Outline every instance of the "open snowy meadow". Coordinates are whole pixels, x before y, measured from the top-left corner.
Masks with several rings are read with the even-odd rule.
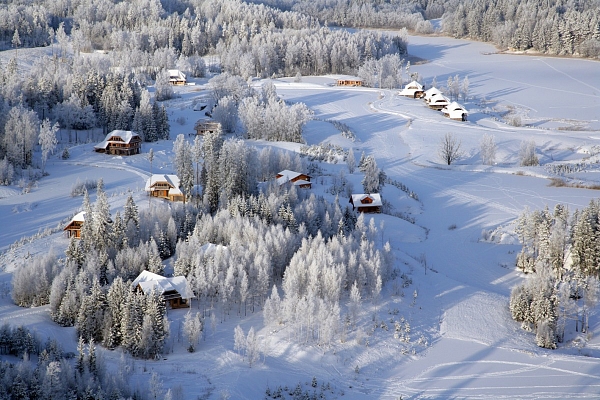
[[[378,301],[365,301],[357,323],[343,343],[337,340],[329,347],[298,345],[285,326],[265,326],[260,310],[240,317],[235,313],[206,327],[196,353],[187,353],[180,328],[186,309],[168,310],[171,330],[164,359],[156,361],[130,360],[133,371],[131,384],[145,390],[153,372],[157,372],[165,388],[180,388],[182,399],[261,399],[279,387],[292,391],[298,385],[311,393],[323,390],[329,399],[483,398],[598,398],[600,386],[600,319],[596,309],[590,313],[590,329],[585,335],[575,331],[575,323],[567,324],[565,340],[555,351],[537,347],[534,333],[524,331],[512,318],[508,305],[511,289],[526,278],[514,265],[521,248],[513,224],[526,208],[537,210],[563,203],[572,211],[586,207],[600,192],[591,188],[600,186],[600,62],[529,55],[497,54],[492,45],[439,37],[409,37],[409,55],[425,61],[411,64],[409,73],[418,73],[428,88],[434,79],[443,87],[450,77],[469,77],[469,95],[464,104],[469,113],[467,122],[454,121],[427,107],[422,100],[397,96],[398,91],[334,86],[336,76],[272,79],[279,97],[290,103],[303,102],[314,112],[314,119],[306,125],[303,135],[308,145],[327,143],[376,157],[377,164],[391,180],[403,183],[416,197],[388,183],[380,194],[393,208],[393,213],[372,215],[382,240],[391,242],[397,276],[385,284]],[[11,273],[31,256],[53,252],[61,255],[69,243],[62,228],[81,208],[83,198],[70,196],[74,183],[103,178],[112,213],[122,209],[130,192],[140,210],[152,205],[143,189],[151,167],[146,153],[154,150],[153,173],[174,173],[171,140],[142,145],[142,154],[124,157],[94,153],[93,141],[70,148],[70,159],[51,156],[46,167],[48,174],[32,187],[0,186],[0,324],[25,325],[42,337],[59,339],[66,351],[76,352],[76,328],[63,328],[51,321],[47,306],[23,309],[13,305],[10,294]],[[176,88],[177,97],[167,102],[172,138],[184,133],[189,139],[200,113],[193,106],[211,96],[203,79],[194,85]],[[345,162],[319,164],[322,174],[314,177],[312,191],[333,202],[329,188],[342,169],[357,192],[362,192],[362,172],[349,173]],[[234,348],[234,328],[239,324],[245,332],[255,328],[263,355],[251,366]],[[447,133],[460,140],[461,157],[449,166],[439,159],[440,144]],[[520,167],[519,154],[522,143],[534,141],[540,166]],[[494,165],[482,164],[480,143],[485,134],[494,136],[497,147]],[[98,349],[108,371],[118,371],[123,352]],[[248,141],[258,148],[271,146],[298,152],[301,145],[281,142]],[[355,137],[341,134],[329,121],[338,121],[348,126]],[[399,339],[393,321],[400,321],[408,329]],[[564,186],[551,185],[552,178],[562,180]],[[341,205],[349,201],[340,194]],[[101,140],[98,131],[92,139]]]

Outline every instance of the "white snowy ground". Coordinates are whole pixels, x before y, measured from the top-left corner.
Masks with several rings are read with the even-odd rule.
[[[362,399],[367,398],[597,398],[600,391],[600,343],[595,336],[600,327],[597,315],[592,316],[590,335],[579,337],[569,325],[568,342],[553,352],[535,347],[533,334],[522,331],[507,312],[510,289],[524,278],[514,268],[514,257],[520,248],[512,234],[512,222],[527,207],[534,209],[564,203],[573,211],[586,206],[599,192],[587,189],[549,187],[547,168],[518,167],[518,152],[522,140],[535,140],[541,164],[588,162],[586,171],[565,178],[572,183],[591,184],[600,182],[595,146],[600,145],[600,64],[593,61],[495,54],[495,49],[489,45],[445,38],[410,37],[409,52],[430,62],[410,67],[429,84],[435,75],[442,86],[451,75],[469,76],[472,100],[465,104],[470,112],[468,123],[450,121],[418,100],[397,97],[392,91],[361,88],[331,88],[334,77],[304,77],[299,84],[290,79],[274,80],[278,92],[286,101],[302,101],[315,111],[315,120],[307,125],[305,136],[309,144],[329,142],[373,155],[386,174],[417,192],[420,202],[388,184],[381,194],[400,211],[415,217],[415,225],[389,215],[374,216],[377,227],[384,220],[383,239],[391,241],[399,268],[413,283],[403,288],[401,278],[387,284],[377,306],[366,300],[358,330],[349,333],[347,341],[326,349],[291,344],[285,327],[264,327],[260,313],[242,317],[235,315],[212,328],[207,320],[205,335],[197,353],[188,354],[180,341],[179,324],[186,310],[171,310],[172,334],[166,361],[136,361],[132,385],[144,388],[152,371],[158,372],[167,389],[182,385],[185,399],[214,398],[227,394],[233,399],[263,399],[265,387],[308,385],[313,376],[332,387],[328,398]],[[0,188],[0,249],[5,250],[0,263],[5,272],[0,273],[0,323],[27,324],[41,335],[59,338],[67,351],[74,351],[76,342],[74,328],[59,328],[50,321],[46,307],[24,310],[14,306],[7,295],[11,273],[30,254],[64,250],[67,243],[60,227],[81,205],[81,198],[68,196],[75,180],[104,178],[113,213],[122,206],[129,190],[140,208],[148,207],[142,186],[151,169],[145,154],[124,158],[93,154],[91,143],[72,148],[70,160],[50,159],[47,169],[50,175],[24,195],[18,187]],[[181,97],[168,102],[173,136],[190,133],[200,113],[192,111],[194,102],[208,95],[200,80],[197,86],[179,87]],[[266,356],[251,368],[233,350],[233,327],[258,328]],[[436,156],[440,140],[448,131],[460,138],[466,156],[450,168],[442,165]],[[493,134],[498,145],[497,166],[480,165],[479,142],[484,133]],[[152,146],[156,155],[152,171],[172,172],[170,157],[171,141],[143,146],[146,153]],[[410,344],[403,343],[393,337],[394,324],[402,317],[411,322]],[[336,132],[326,119],[336,119],[350,126],[358,139],[353,142]],[[512,127],[502,122],[502,113],[511,110],[527,127]],[[116,368],[120,352],[102,352],[108,368]],[[314,191],[325,196],[329,177],[317,177]],[[21,237],[31,237],[40,229],[59,227],[54,233],[42,233],[7,248]],[[324,170],[334,175],[346,167],[341,164],[323,164]],[[271,145],[294,150],[297,144],[254,142],[259,147]],[[346,175],[360,191],[361,174]],[[493,233],[491,241],[483,241],[483,231]]]

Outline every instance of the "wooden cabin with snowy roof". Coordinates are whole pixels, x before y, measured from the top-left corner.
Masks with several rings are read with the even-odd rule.
[[[420,83],[416,81],[413,81],[409,83],[398,93],[400,96],[404,96],[414,98],[422,98],[425,94],[424,87]]]
[[[81,211],[73,217],[64,229],[68,238],[73,237],[79,239],[81,238],[81,228],[85,221],[85,211]]]
[[[140,154],[142,139],[137,133],[131,131],[115,130],[110,132],[103,141],[93,148],[97,152],[115,155],[129,155]]]
[[[355,194],[351,195],[349,201],[352,205],[354,210],[364,213],[382,213],[382,202],[381,197],[379,193],[374,193],[372,194]]]
[[[172,85],[178,86],[182,85],[186,85],[187,81],[186,76],[184,73],[177,69],[170,69],[168,70],[169,78],[169,83]]]
[[[180,308],[189,308],[190,302],[194,295],[187,280],[184,276],[173,277],[169,278],[144,270],[140,274],[132,283],[132,289],[140,291],[145,294],[150,294],[153,290],[162,295],[164,299],[173,309]]]
[[[219,122],[203,119],[197,121],[194,127],[195,131],[196,131],[196,135],[204,135],[208,133],[213,133],[221,131],[221,125]]]
[[[180,180],[176,175],[166,174],[154,174],[146,181],[145,190],[151,196],[166,199],[174,202],[179,201],[185,202],[185,196],[180,188]]]
[[[276,180],[279,186],[286,184],[290,184],[300,188],[308,188],[308,189],[312,187],[311,178],[309,175],[293,171],[287,170],[283,170],[276,175]]]
[[[456,102],[452,102],[452,103],[445,107],[441,110],[444,115],[445,116],[451,119],[459,121],[466,121],[467,119],[468,112],[463,106]]]

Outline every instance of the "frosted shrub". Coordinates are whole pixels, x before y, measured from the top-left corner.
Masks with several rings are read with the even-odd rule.
[[[91,180],[89,179],[82,182],[78,180],[73,186],[71,190],[71,197],[74,197],[81,196],[87,191],[89,192],[90,190],[98,188],[97,187],[97,181]]]
[[[533,140],[528,142],[522,141],[519,156],[521,166],[535,166],[539,165],[539,160],[536,154],[536,145]]]
[[[9,185],[13,182],[14,174],[14,168],[12,164],[10,163],[6,157],[3,158],[5,159],[0,160],[0,185]]]

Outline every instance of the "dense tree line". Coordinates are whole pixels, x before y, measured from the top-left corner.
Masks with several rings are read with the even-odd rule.
[[[293,10],[339,26],[383,28],[405,28],[418,33],[429,33],[434,30],[429,20],[442,18],[442,29],[444,33],[456,37],[465,37],[493,43],[503,48],[522,50],[532,49],[546,54],[577,55],[585,57],[600,57],[600,12],[596,0],[587,0],[574,2],[567,0],[530,0],[526,1],[508,0],[472,0],[465,2],[453,0],[444,1],[422,0],[393,0],[388,2],[366,1],[308,1],[268,0],[260,1],[285,10]]]
[[[598,223],[600,214],[600,202],[592,201],[588,207],[570,214],[566,206],[558,204],[552,213],[548,208],[541,211],[524,212],[517,222],[516,231],[523,246],[522,251],[518,254],[516,262],[518,268],[533,275],[525,283],[514,288],[511,294],[510,307],[514,320],[521,322],[524,329],[535,331],[538,346],[554,349],[564,338],[565,327],[568,321],[574,321],[576,331],[587,332],[590,311],[598,300],[600,269],[598,269],[600,253],[600,227]]]
[[[129,380],[133,366],[123,358],[119,366],[118,373],[107,373],[101,358],[96,354],[96,347],[93,341],[86,345],[80,339],[74,364],[70,354],[65,353],[58,342],[48,339],[44,345],[24,327],[11,327],[7,323],[0,328],[0,353],[13,355],[22,359],[16,362],[10,359],[0,362],[0,397],[7,400],[18,399],[95,399],[103,398],[122,399],[131,398],[146,399],[145,391],[132,390]],[[30,361],[30,356],[38,356],[35,363]]]
[[[469,37],[473,39],[492,42],[503,48],[522,50],[532,49],[543,53],[565,55],[578,55],[586,57],[600,57],[600,9],[596,0],[586,0],[574,2],[565,0],[542,1],[538,0],[519,1],[513,0],[473,0],[468,2],[449,2],[443,18],[443,29],[445,33],[457,37]]]

